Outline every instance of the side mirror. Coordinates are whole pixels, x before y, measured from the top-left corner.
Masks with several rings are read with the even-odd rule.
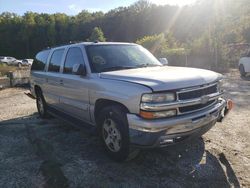
[[[167,66],[169,64],[167,58],[159,58],[160,63],[165,66]]]
[[[85,76],[86,74],[86,67],[82,64],[74,64],[73,67],[72,72],[73,74]]]

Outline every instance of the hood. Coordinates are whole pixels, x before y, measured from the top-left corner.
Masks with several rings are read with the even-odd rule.
[[[211,83],[216,81],[222,77],[221,75],[215,72],[207,70],[194,68],[193,68],[165,66],[163,67],[150,67],[134,69],[121,70],[117,71],[107,72],[100,73],[100,78],[117,80],[129,82],[136,83],[150,87],[153,91],[157,91],[172,90],[191,87]]]

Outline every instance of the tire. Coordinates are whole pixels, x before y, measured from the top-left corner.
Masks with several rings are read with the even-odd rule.
[[[40,117],[43,118],[43,119],[48,117],[47,109],[47,105],[45,100],[41,91],[37,91],[36,98],[36,103],[38,112]]]
[[[239,68],[241,76],[244,77],[246,76],[246,73],[243,65],[241,64]]]
[[[132,155],[133,159],[137,154],[138,153],[137,151],[133,151],[130,149],[129,132],[128,124],[126,116],[126,111],[122,106],[116,105],[112,105],[102,109],[97,119],[98,128],[101,141],[108,155],[114,160],[118,162],[121,162],[127,160],[131,158]]]

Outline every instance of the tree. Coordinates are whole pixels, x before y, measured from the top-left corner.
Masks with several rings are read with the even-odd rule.
[[[153,1],[141,0],[127,7],[121,7],[111,10],[107,13],[99,12],[92,13],[85,10],[74,16],[59,13],[55,14],[43,14],[28,12],[21,16],[13,13],[5,12],[0,14],[0,55],[13,56],[17,58],[33,58],[38,51],[49,46],[59,45],[71,41],[93,41],[97,40],[104,41],[106,37],[110,41],[115,41],[136,42],[146,47],[158,57],[172,56],[176,61],[176,57],[184,53],[187,54],[187,49],[190,49],[190,55],[200,59],[193,59],[193,62],[198,61],[204,61],[203,64],[210,65],[210,67],[223,66],[223,62],[227,63],[230,62],[237,66],[235,59],[241,55],[238,51],[233,55],[224,48],[232,43],[250,43],[250,5],[247,0],[200,0],[193,5],[181,7],[168,5],[156,5],[148,2]],[[229,54],[228,58],[224,58],[225,54]]]
[[[166,40],[165,39],[164,34],[158,34],[160,35],[145,36],[142,38],[136,41],[136,43],[141,45],[148,49],[152,53],[156,55],[156,56],[160,54],[162,47],[166,44]]]
[[[99,27],[95,27],[92,31],[92,33],[89,39],[87,40],[92,41],[96,41],[105,42],[106,41],[106,37],[105,39],[104,34],[101,28]]]
[[[171,48],[173,50],[174,48],[174,52],[179,52],[180,50],[181,45],[178,46],[176,40],[171,33],[168,32],[164,34],[163,33],[156,35],[145,36],[142,38],[137,40],[136,43],[141,45],[143,46],[153,53],[154,55],[160,57],[158,56],[166,55],[166,52],[169,52]]]

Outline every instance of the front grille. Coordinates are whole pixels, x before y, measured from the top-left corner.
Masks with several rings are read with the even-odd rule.
[[[195,111],[200,110],[211,105],[215,102],[215,100],[211,100],[213,101],[210,101],[205,104],[199,104],[190,106],[182,107],[179,108],[179,112],[182,113],[186,113]]]
[[[197,98],[201,97],[205,95],[210,95],[208,94],[216,93],[217,91],[217,85],[215,84],[216,85],[212,85],[212,86],[199,89],[197,89],[189,91],[178,93],[178,96],[179,100],[185,100]]]

